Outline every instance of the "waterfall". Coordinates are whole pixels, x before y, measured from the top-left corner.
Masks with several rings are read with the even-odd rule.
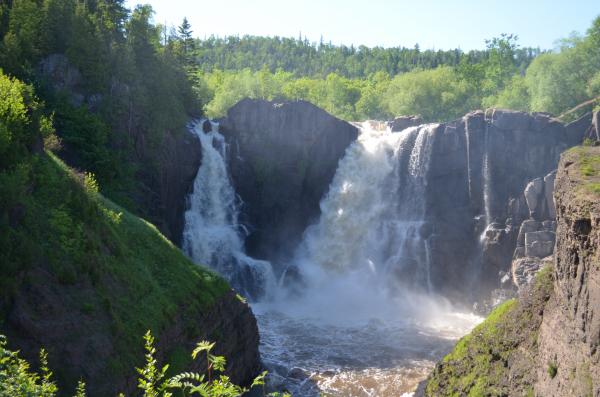
[[[484,137],[484,150],[482,166],[483,184],[483,197],[485,217],[485,226],[480,236],[480,244],[484,243],[486,236],[486,232],[492,223],[491,208],[491,177],[489,159],[489,129],[486,122]]]
[[[206,133],[202,129],[203,122],[190,124],[190,131],[200,138],[202,149],[202,162],[194,182],[193,191],[188,198],[188,209],[185,213],[185,223],[183,235],[183,250],[195,263],[209,266],[228,280],[238,292],[252,299],[259,299],[274,287],[274,277],[270,263],[248,257],[244,252],[242,229],[238,223],[239,203],[229,178],[225,158],[227,147],[224,138],[218,131],[218,124],[211,122],[212,130]]]
[[[425,188],[436,124],[424,125],[393,133],[388,129],[382,130],[372,123],[362,123],[358,140],[349,147],[344,157],[340,162],[328,193],[321,202],[321,217],[318,223],[307,230],[299,255],[303,270],[315,266],[328,272],[358,272],[361,276],[375,280],[404,280],[427,289],[431,288],[429,237],[432,231],[425,219]]]

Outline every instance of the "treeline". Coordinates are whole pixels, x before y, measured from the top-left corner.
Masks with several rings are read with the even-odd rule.
[[[0,68],[7,74],[32,85],[38,97],[45,103],[62,143],[62,155],[70,164],[95,174],[103,192],[135,212],[144,215],[145,209],[141,202],[154,200],[151,193],[159,162],[161,144],[167,135],[183,132],[190,115],[199,114],[202,106],[193,89],[183,65],[185,56],[185,43],[181,40],[171,40],[167,46],[164,42],[165,28],[152,22],[153,12],[149,5],[137,6],[132,12],[126,8],[123,0],[9,0],[0,2]]]
[[[193,41],[188,60],[188,68],[194,77],[196,91],[206,105],[205,110],[210,117],[222,117],[230,107],[243,97],[285,100],[307,100],[345,120],[381,119],[410,114],[420,114],[427,121],[449,120],[477,108],[500,107],[518,110],[548,112],[558,115],[580,103],[600,95],[600,17],[596,19],[585,36],[573,36],[560,42],[560,48],[553,52],[542,52],[537,49],[519,48],[517,36],[506,35],[486,41],[486,50],[463,53],[459,51],[424,51],[402,48],[391,49],[318,45],[292,39],[253,37],[199,40]]]
[[[456,66],[462,63],[477,64],[486,60],[490,55],[490,50],[477,50],[466,52],[459,49],[447,50],[421,50],[418,44],[411,48],[401,46],[392,48],[336,45],[324,43],[322,38],[319,43],[309,42],[306,38],[264,37],[246,35],[242,37],[232,36],[221,38],[212,36],[203,40],[198,39],[193,42],[195,62],[203,72],[210,72],[216,69],[230,71],[249,69],[256,72],[266,68],[272,72],[280,70],[293,73],[296,77],[325,77],[332,73],[351,79],[365,78],[378,72],[383,72],[391,76],[417,69],[431,69],[440,66]],[[514,65],[523,72],[534,58],[541,53],[540,48],[519,48],[514,51]]]

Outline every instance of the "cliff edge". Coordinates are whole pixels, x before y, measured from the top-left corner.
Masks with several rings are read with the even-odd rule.
[[[562,153],[555,184],[554,200],[556,208],[557,226],[554,263],[536,274],[534,281],[520,292],[518,299],[508,301],[496,308],[485,321],[456,345],[453,351],[438,364],[427,382],[425,396],[463,395],[550,396],[600,396],[600,354],[598,349],[600,335],[600,147],[577,147]]]

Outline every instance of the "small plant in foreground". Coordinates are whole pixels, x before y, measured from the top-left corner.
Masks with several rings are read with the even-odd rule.
[[[553,379],[557,374],[558,368],[556,364],[552,362],[549,362],[547,371],[551,379]]]
[[[204,341],[198,343],[192,354],[192,358],[196,359],[206,353],[207,374],[186,372],[167,378],[166,375],[169,365],[160,368],[155,357],[156,352],[153,335],[149,331],[144,335],[146,364],[143,368],[136,368],[139,374],[138,383],[138,388],[144,391],[142,397],[158,397],[189,396],[196,395],[202,397],[239,397],[249,390],[233,384],[227,375],[218,374],[226,369],[226,361],[224,357],[211,354],[215,344]],[[18,357],[18,353],[6,349],[7,342],[5,337],[0,334],[0,396],[23,397],[56,397],[58,390],[52,378],[52,373],[48,366],[47,353],[42,349],[40,353],[40,374],[30,371],[30,366],[26,361]],[[266,370],[254,379],[251,388],[262,387],[264,396]],[[85,382],[79,381],[74,397],[86,397]],[[291,397],[288,393],[270,393],[268,397]],[[126,397],[123,393],[118,397]]]

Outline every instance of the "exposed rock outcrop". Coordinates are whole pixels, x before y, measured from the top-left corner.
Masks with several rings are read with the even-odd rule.
[[[551,264],[535,276],[534,282],[524,283],[517,301],[509,301],[493,312],[486,321],[458,343],[454,350],[439,363],[427,383],[425,394],[429,396],[463,395],[550,396],[600,396],[600,250],[600,148],[580,147],[564,153],[561,158],[555,185],[555,196],[557,220],[555,257]],[[535,221],[529,220],[521,228],[529,229]]]
[[[424,196],[432,287],[446,296],[467,301],[484,298],[489,291],[501,286],[501,277],[511,274],[511,267],[516,267],[519,283],[527,280],[541,260],[552,253],[554,226],[554,207],[551,195],[556,166],[561,152],[581,142],[592,121],[591,114],[567,125],[542,112],[533,114],[496,109],[469,113],[461,119],[439,125],[436,129]],[[228,160],[233,185],[244,203],[241,220],[248,227],[247,250],[251,256],[283,263],[297,245],[306,227],[319,216],[319,203],[326,191],[346,148],[357,136],[356,128],[331,116],[307,102],[291,102],[279,103],[256,100],[243,100],[231,109],[221,124],[221,130],[229,145]],[[390,124],[393,129],[402,129],[420,121],[417,117],[398,118]],[[522,230],[522,221],[533,221]],[[512,260],[531,258],[512,265]]]
[[[555,209],[553,195],[556,170],[541,178],[537,178],[527,184],[524,194],[530,218],[522,222],[518,233],[511,270],[513,283],[520,289],[532,281],[535,273],[552,260],[555,242],[555,231],[556,227],[555,216]]]
[[[226,118],[221,121],[220,130],[229,144],[229,168],[234,187],[244,203],[242,209],[243,221],[250,229],[246,244],[247,251],[251,256],[276,262],[284,259],[295,248],[307,226],[319,217],[319,202],[326,192],[337,168],[338,161],[344,154],[349,144],[356,139],[358,132],[357,128],[330,115],[316,106],[304,101],[290,102],[275,102],[245,99],[230,109]]]
[[[151,184],[155,199],[155,203],[148,203],[149,217],[170,240],[180,246],[184,224],[184,214],[186,210],[186,198],[192,189],[194,180],[202,159],[202,150],[200,140],[188,131],[177,131],[166,135],[161,146],[158,175],[151,178],[153,182]]]
[[[417,115],[412,115],[410,116],[403,116],[397,117],[391,121],[388,122],[388,126],[390,127],[393,132],[398,132],[410,127],[417,126],[424,123],[421,117]]]
[[[481,298],[486,292],[500,286],[500,275],[510,271],[512,259],[521,258],[525,253],[515,254],[515,249],[525,247],[524,236],[518,240],[522,222],[529,219],[541,222],[553,219],[553,207],[550,195],[553,176],[552,170],[556,169],[560,153],[569,147],[580,143],[591,122],[591,117],[587,116],[567,126],[546,114],[537,113],[533,114],[495,109],[469,113],[460,120],[446,123],[436,142],[431,162],[427,193],[428,206],[427,213],[435,230],[431,243],[432,257],[432,281],[437,289],[448,295],[465,298],[462,286],[470,278],[474,283],[475,298]],[[539,233],[530,237],[530,252],[540,256],[552,246],[550,234]],[[529,232],[553,232],[552,227],[541,226]]]
[[[536,394],[542,396],[600,396],[600,307],[600,188],[600,148],[577,148],[562,155],[555,191],[557,218],[557,240],[555,256],[555,295],[546,307],[542,324],[539,331]],[[554,371],[549,371],[549,367],[555,367]]]

